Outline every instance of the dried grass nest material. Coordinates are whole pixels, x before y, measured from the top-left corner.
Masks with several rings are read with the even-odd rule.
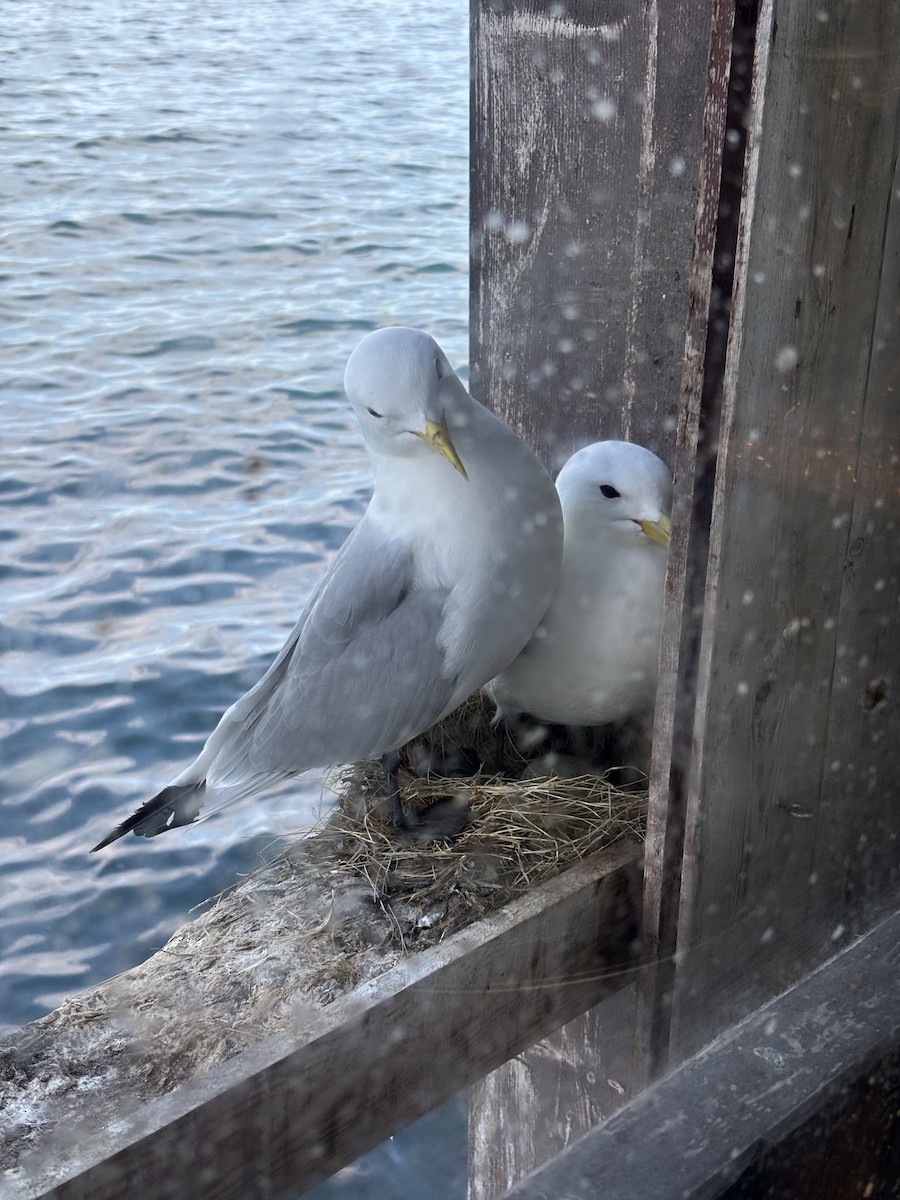
[[[373,763],[349,769],[340,776],[341,804],[313,835],[298,840],[214,902],[212,908],[178,930],[163,949],[146,962],[78,997],[0,1044],[0,1171],[29,1172],[22,1157],[52,1129],[102,1129],[144,1100],[164,1093],[252,1044],[304,1019],[399,962],[405,952],[425,948],[624,835],[641,836],[647,800],[644,789],[621,786],[624,771],[563,778],[541,774],[547,760],[530,763],[508,743],[507,762],[519,778],[496,777],[483,768],[466,778],[420,777],[423,765],[460,756],[491,764],[495,738],[484,706],[477,698],[413,744],[400,780],[406,803],[411,809],[451,795],[471,807],[474,819],[456,840],[421,846],[405,844],[379,815],[384,796],[384,773]]]
[[[587,773],[572,761],[550,757],[531,762],[509,735],[505,744],[505,763],[513,778],[486,770],[495,757],[495,731],[490,724],[490,708],[479,694],[406,748],[400,783],[405,805],[411,810],[424,809],[437,800],[447,798],[471,809],[472,821],[455,840],[422,845],[404,843],[383,818],[386,776],[378,763],[360,763],[341,772],[333,783],[341,805],[307,843],[311,861],[328,863],[370,885],[375,898],[388,912],[402,948],[431,944],[624,836],[643,837],[648,795],[628,768],[611,768],[600,774]],[[476,774],[460,778],[423,773],[436,762],[458,766],[461,760],[477,767]],[[553,763],[578,772],[567,777],[540,773]]]
[[[418,807],[449,795],[472,808],[473,820],[457,839],[423,847],[399,842],[394,831],[367,806],[359,803],[360,797],[377,797],[383,789],[383,775],[378,767],[367,763],[353,768],[341,775],[342,806],[319,836],[321,843],[315,857],[324,849],[350,873],[367,881],[383,904],[398,910],[397,931],[410,930],[411,907],[420,913],[414,922],[419,944],[431,943],[625,836],[642,837],[647,805],[646,791],[617,786],[615,769],[602,776],[553,777],[511,781],[492,775],[463,780],[403,778],[401,784],[406,803]]]

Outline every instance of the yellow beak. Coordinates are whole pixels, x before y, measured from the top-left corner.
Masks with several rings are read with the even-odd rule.
[[[636,522],[647,537],[654,542],[665,547],[669,546],[671,533],[671,521],[668,515],[663,513],[656,521],[644,519]]]
[[[446,425],[429,419],[426,423],[425,432],[411,431],[440,454],[468,481],[468,475],[456,451]]]

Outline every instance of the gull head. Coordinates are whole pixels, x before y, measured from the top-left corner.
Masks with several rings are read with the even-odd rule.
[[[563,510],[566,531],[595,537],[611,544],[668,546],[671,529],[672,480],[668,468],[655,454],[643,447],[629,442],[609,440],[594,443],[576,452],[563,466],[556,483]]]
[[[359,343],[348,360],[344,378],[345,391],[357,417],[368,448],[374,454],[402,457],[438,453],[465,479],[466,471],[454,445],[450,430],[461,406],[473,403],[435,340],[422,331],[404,327],[392,327],[371,332]]]

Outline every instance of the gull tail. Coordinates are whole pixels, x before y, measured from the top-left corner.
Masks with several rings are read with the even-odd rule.
[[[196,819],[204,802],[205,792],[205,780],[198,783],[168,785],[157,795],[143,804],[134,814],[119,825],[104,839],[93,848],[92,852],[99,851],[126,834],[133,831],[137,836],[152,837],[173,828],[191,823]]]

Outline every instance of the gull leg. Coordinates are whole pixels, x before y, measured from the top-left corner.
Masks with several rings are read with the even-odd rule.
[[[388,785],[387,792],[389,807],[388,817],[391,824],[395,829],[406,830],[411,827],[403,805],[399,784],[399,773],[400,755],[399,751],[393,751],[383,756],[381,762],[387,776]]]
[[[592,749],[585,727],[577,725],[565,725],[565,730],[574,758],[587,760],[592,758]]]
[[[452,796],[435,800],[426,810],[407,812],[403,803],[399,787],[398,772],[401,754],[394,752],[382,757],[382,765],[387,775],[388,820],[403,841],[425,846],[436,840],[449,840],[457,837],[472,820],[472,814],[469,805]]]
[[[506,721],[502,717],[497,719],[494,729],[495,735],[494,758],[493,768],[496,775],[504,775],[505,767]]]

